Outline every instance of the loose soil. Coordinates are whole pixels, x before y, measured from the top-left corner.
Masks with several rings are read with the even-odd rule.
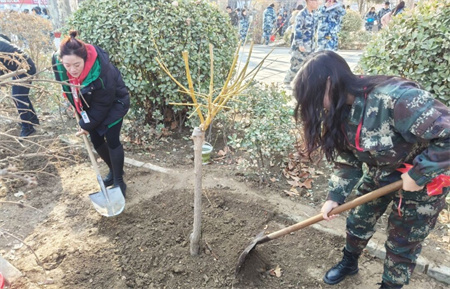
[[[175,136],[152,146],[146,153],[127,145],[126,157],[171,169],[169,174],[128,165],[125,169],[128,187],[126,208],[120,216],[108,218],[100,216],[91,205],[88,194],[99,190],[98,184],[80,140],[70,146],[73,161],[47,164],[37,176],[37,186],[25,187],[23,182],[2,183],[0,201],[21,201],[35,209],[0,202],[0,228],[23,240],[24,244],[7,235],[0,236],[0,254],[24,274],[9,287],[16,289],[48,288],[52,289],[81,288],[104,289],[147,288],[312,288],[378,288],[382,272],[382,261],[365,252],[360,259],[360,273],[334,286],[325,285],[322,280],[324,273],[341,258],[344,237],[325,233],[310,227],[258,246],[244,266],[243,273],[236,277],[234,273],[238,256],[260,231],[272,232],[294,223],[292,213],[297,206],[308,207],[309,211],[298,211],[297,215],[317,214],[324,199],[329,169],[324,165],[318,169],[324,172],[315,179],[311,190],[303,191],[297,196],[289,196],[283,191],[291,189],[281,173],[268,184],[259,184],[223,160],[217,160],[203,167],[202,232],[200,256],[190,256],[189,249],[193,218],[193,169],[191,141]],[[448,286],[418,272],[413,275],[409,288],[427,288],[442,289]],[[428,247],[450,250],[447,242],[438,243],[448,232],[448,225],[440,223],[428,242]],[[56,137],[54,121],[49,115],[36,141],[44,142]],[[24,166],[30,171],[42,168],[46,160],[40,156],[28,160]],[[73,141],[73,130],[67,129],[63,138]],[[17,127],[8,123],[10,134],[17,134]],[[2,158],[8,153],[2,149]],[[103,172],[107,169],[100,163]],[[57,141],[63,147],[65,142]],[[72,122],[66,127],[74,127]]]

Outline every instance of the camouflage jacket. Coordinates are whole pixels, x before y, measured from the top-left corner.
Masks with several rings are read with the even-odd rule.
[[[380,21],[382,17],[386,14],[392,11],[389,8],[387,9],[383,7],[384,8],[381,8],[378,12],[378,18]]]
[[[346,130],[349,152],[340,154],[335,161],[335,170],[329,182],[329,190],[328,199],[342,204],[348,195],[362,178],[361,184],[358,188],[358,194],[363,194],[396,181],[400,179],[401,173],[395,170],[405,163],[413,164],[413,168],[409,171],[409,175],[421,186],[426,184],[439,174],[450,174],[450,121],[449,108],[433,98],[429,93],[416,87],[413,83],[404,81],[395,83],[389,81],[376,86],[367,96],[367,100],[363,97],[356,97],[351,109]],[[419,200],[427,195],[425,191],[404,193],[404,197]],[[356,149],[356,134],[358,125],[362,121],[360,147],[362,151]]]
[[[319,22],[318,27],[318,38],[321,38],[336,34],[340,31],[341,27],[342,18],[346,13],[345,9],[341,3],[338,2],[333,5],[329,7],[324,6],[326,5],[321,6],[318,10],[318,18]]]
[[[273,29],[276,19],[276,15],[275,10],[271,7],[270,6],[266,8],[263,13],[263,30],[272,32],[270,31]]]
[[[295,22],[295,29],[294,40],[291,47],[291,50],[296,51],[301,47],[305,48],[306,52],[313,52],[315,47],[315,43],[314,38],[317,28],[318,21],[317,17],[317,13],[314,11],[311,13],[305,8],[299,12],[296,17]]]

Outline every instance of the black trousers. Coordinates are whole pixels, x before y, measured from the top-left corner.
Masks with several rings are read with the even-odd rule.
[[[107,146],[111,149],[115,149],[121,145],[120,138],[120,133],[123,121],[122,119],[121,121],[110,128],[108,129],[104,135],[99,135],[95,129],[89,132],[91,141],[95,149],[99,147],[105,142],[109,145]]]
[[[31,124],[40,124],[35,111],[31,102],[29,98],[29,94],[30,88],[25,86],[15,85],[12,88],[12,95],[14,102],[19,114],[21,120],[23,121],[22,124],[23,127],[28,127],[33,125]],[[25,77],[25,75],[17,77],[20,78]]]

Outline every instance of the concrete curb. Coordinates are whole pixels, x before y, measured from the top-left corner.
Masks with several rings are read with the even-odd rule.
[[[157,166],[150,163],[146,163],[129,158],[125,157],[125,163],[129,165],[137,167],[141,167],[145,168],[159,172],[168,174],[173,172],[173,170]]]
[[[136,167],[141,167],[155,171],[168,174],[173,172],[173,170],[165,168],[149,163],[142,162],[140,161],[125,157],[124,162],[125,164]],[[64,143],[72,147],[84,152],[86,150],[84,146],[79,140],[80,139],[71,139],[63,135],[64,136],[59,136],[59,139]]]
[[[428,268],[427,275],[437,280],[447,284],[450,284],[450,267],[444,266],[432,266],[432,265]]]

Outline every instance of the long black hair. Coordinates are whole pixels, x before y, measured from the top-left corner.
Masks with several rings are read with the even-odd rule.
[[[321,51],[313,54],[305,60],[294,81],[294,92],[297,102],[294,115],[297,122],[301,121],[306,144],[305,148],[309,158],[316,149],[321,149],[329,162],[335,160],[335,154],[348,150],[345,133],[347,120],[350,112],[351,106],[347,101],[349,95],[356,97],[364,97],[364,93],[369,93],[375,86],[391,78],[390,76],[369,76],[361,77],[353,74],[346,61],[336,53],[332,51]],[[324,96],[326,92],[326,87],[327,79],[330,79],[330,107],[327,111],[324,107]]]
[[[403,10],[405,6],[405,2],[404,1],[400,1],[398,5],[391,11],[391,14],[395,16],[396,15]]]

